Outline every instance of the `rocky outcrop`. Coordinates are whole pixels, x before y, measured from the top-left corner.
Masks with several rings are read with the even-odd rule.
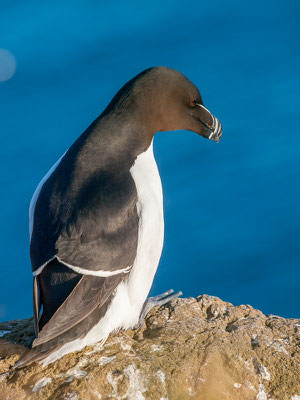
[[[24,349],[23,346],[33,332],[31,319],[14,321],[0,324],[1,335],[0,344],[0,399],[14,400],[31,399],[70,399],[95,400],[99,399],[154,400],[228,400],[272,400],[300,400],[300,365],[299,342],[300,320],[286,319],[272,315],[267,316],[247,305],[234,306],[215,297],[203,295],[196,298],[179,299],[167,306],[152,310],[140,330],[121,331],[111,335],[104,346],[97,345],[85,348],[82,352],[70,354],[44,368],[36,364],[17,371],[9,370]]]

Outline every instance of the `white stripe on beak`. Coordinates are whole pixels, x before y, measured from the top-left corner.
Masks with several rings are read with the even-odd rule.
[[[205,110],[213,117],[211,113],[206,107],[199,103],[196,103],[196,105],[204,109]]]

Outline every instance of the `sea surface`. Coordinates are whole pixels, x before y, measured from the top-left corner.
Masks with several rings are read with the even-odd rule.
[[[300,267],[300,57],[299,47],[300,27],[300,3],[296,1],[175,1],[119,1],[109,2],[90,0],[72,1],[0,0],[0,53],[0,187],[0,230],[0,320],[30,317],[32,306],[32,279],[29,255],[28,208],[33,191],[43,176],[72,143],[101,112],[122,85],[142,70],[155,65],[163,65],[180,70],[200,88],[204,103],[223,123],[223,137],[219,144],[206,140],[191,132],[183,131],[158,133],[155,138],[155,153],[163,184],[165,219],[165,245],[151,293],[157,294],[171,288],[183,291],[185,297],[206,293],[236,304],[249,304],[265,312],[290,317],[299,317]]]

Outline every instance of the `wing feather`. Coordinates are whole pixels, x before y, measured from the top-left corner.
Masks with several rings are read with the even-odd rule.
[[[105,278],[88,275],[83,276],[70,294],[45,325],[39,333],[37,338],[33,342],[32,347],[35,347],[52,339],[62,334],[80,322],[93,312],[97,308],[102,306],[108,299],[117,286],[124,278],[125,274],[121,274]]]

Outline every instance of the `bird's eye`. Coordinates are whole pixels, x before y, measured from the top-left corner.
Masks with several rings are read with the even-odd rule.
[[[197,100],[194,99],[193,101],[191,98],[190,103],[190,104],[193,108],[194,107],[197,105]]]

